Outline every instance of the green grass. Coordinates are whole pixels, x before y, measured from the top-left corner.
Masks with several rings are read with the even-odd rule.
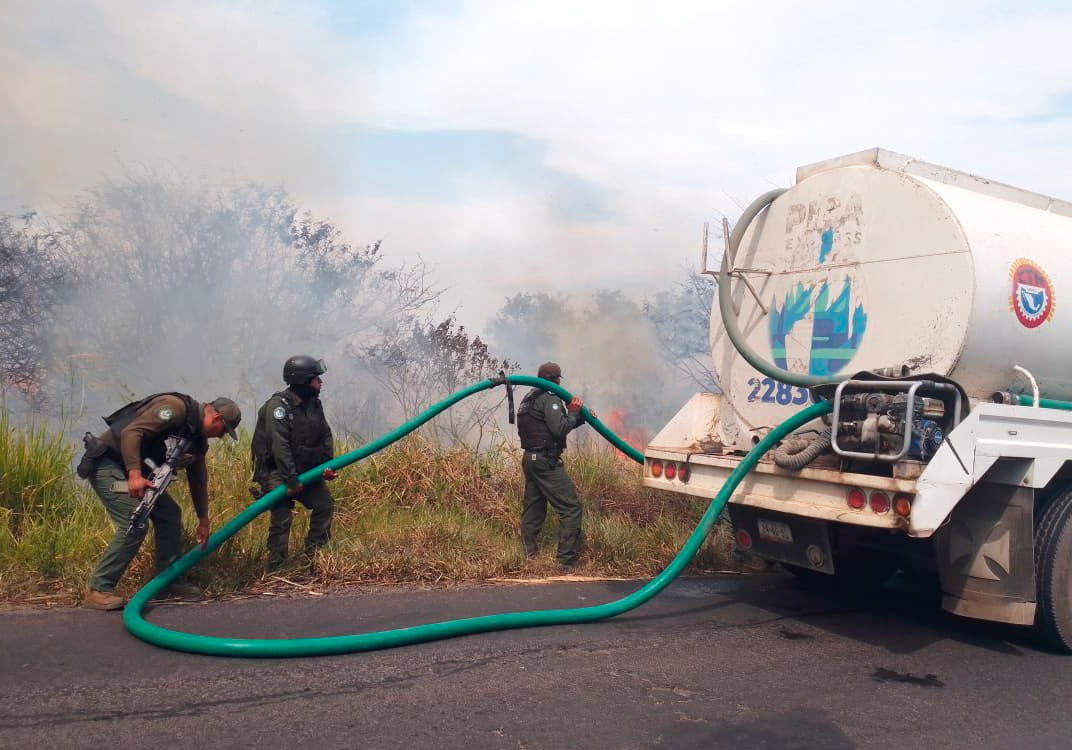
[[[43,423],[12,424],[7,409],[0,409],[0,598],[21,600],[71,591],[71,582],[86,574],[108,538],[108,520],[86,484],[78,481],[72,470],[73,451],[63,434],[51,430]]]
[[[191,577],[214,594],[257,592],[285,586],[297,575],[321,588],[393,583],[451,583],[507,577],[539,577],[558,573],[554,555],[558,524],[550,508],[537,560],[526,560],[519,541],[519,516],[524,483],[516,451],[504,446],[478,454],[466,448],[441,449],[418,436],[412,436],[344,471],[331,486],[337,502],[332,543],[318,554],[314,576],[298,562],[278,575],[265,574],[268,516],[264,513],[191,572]],[[40,424],[12,424],[6,412],[0,413],[0,602],[70,601],[78,597],[113,531],[103,509],[86,482],[78,481],[71,468],[75,456],[65,436]],[[639,467],[604,446],[591,445],[569,450],[565,461],[584,504],[586,546],[578,572],[585,576],[646,577],[660,571],[683,545],[708,504],[705,500],[647,490],[641,486]],[[214,529],[253,502],[249,492],[249,433],[237,441],[213,441],[209,456],[210,508]],[[693,571],[725,567],[733,547],[729,532],[718,526],[693,560]],[[120,592],[129,594],[152,576],[152,547],[149,539],[122,581]],[[187,546],[192,546],[195,521],[184,480],[170,490],[184,511]],[[291,537],[292,552],[298,551],[307,528],[307,512],[298,505]]]

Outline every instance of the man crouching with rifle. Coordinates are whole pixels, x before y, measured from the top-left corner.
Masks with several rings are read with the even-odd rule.
[[[128,404],[104,419],[110,428],[97,438],[87,433],[84,439],[87,450],[78,469],[79,476],[88,480],[107,510],[116,531],[90,581],[83,605],[94,609],[113,610],[123,607],[126,600],[114,593],[117,584],[138,551],[147,531],[146,519],[152,521],[155,532],[157,572],[167,569],[181,555],[182,511],[165,489],[179,468],[185,468],[192,501],[199,519],[197,542],[206,548],[210,533],[208,513],[207,469],[205,461],[209,438],[220,438],[226,431],[234,440],[242,416],[237,405],[226,397],[202,405],[182,393],[162,393]],[[165,592],[174,596],[197,596],[202,592],[194,585],[176,581]]]

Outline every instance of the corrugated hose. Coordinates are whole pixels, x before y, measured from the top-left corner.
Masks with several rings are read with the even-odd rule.
[[[251,504],[212,535],[205,550],[197,546],[140,589],[125,607],[123,617],[126,627],[135,636],[154,645],[184,652],[237,657],[301,657],[369,651],[485,632],[541,626],[586,623],[614,617],[644,604],[664,589],[692,560],[740,481],[752,469],[761,456],[790,433],[831,410],[829,401],[811,405],[773,429],[743,458],[712,502],[680,552],[661,573],[636,591],[620,599],[588,607],[495,614],[382,631],[349,635],[275,640],[215,637],[171,630],[144,620],[143,609],[154,597],[283,497],[287,487],[278,487]],[[502,377],[476,383],[455,393],[394,430],[356,450],[337,457],[299,476],[303,486],[320,479],[325,469],[340,470],[392,444],[443,411],[470,396],[504,383]],[[619,450],[641,464],[645,458],[595,418],[586,407],[581,410],[587,422]],[[568,402],[572,396],[568,391],[549,381],[525,375],[507,376],[509,383],[546,389]]]

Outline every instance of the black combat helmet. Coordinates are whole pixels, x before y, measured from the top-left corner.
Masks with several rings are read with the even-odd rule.
[[[326,365],[322,359],[316,359],[307,355],[297,355],[288,359],[284,364],[283,375],[284,382],[289,385],[304,385],[316,377],[327,372]]]

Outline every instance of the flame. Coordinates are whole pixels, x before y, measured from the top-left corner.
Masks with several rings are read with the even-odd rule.
[[[20,393],[24,396],[30,398],[35,398],[40,395],[41,389],[39,384],[28,378],[12,375],[5,375],[0,386],[0,393],[5,389],[10,389]]]
[[[643,451],[650,439],[649,431],[642,427],[629,427],[628,411],[621,408],[611,408],[603,421],[606,426],[628,444],[639,451]]]

